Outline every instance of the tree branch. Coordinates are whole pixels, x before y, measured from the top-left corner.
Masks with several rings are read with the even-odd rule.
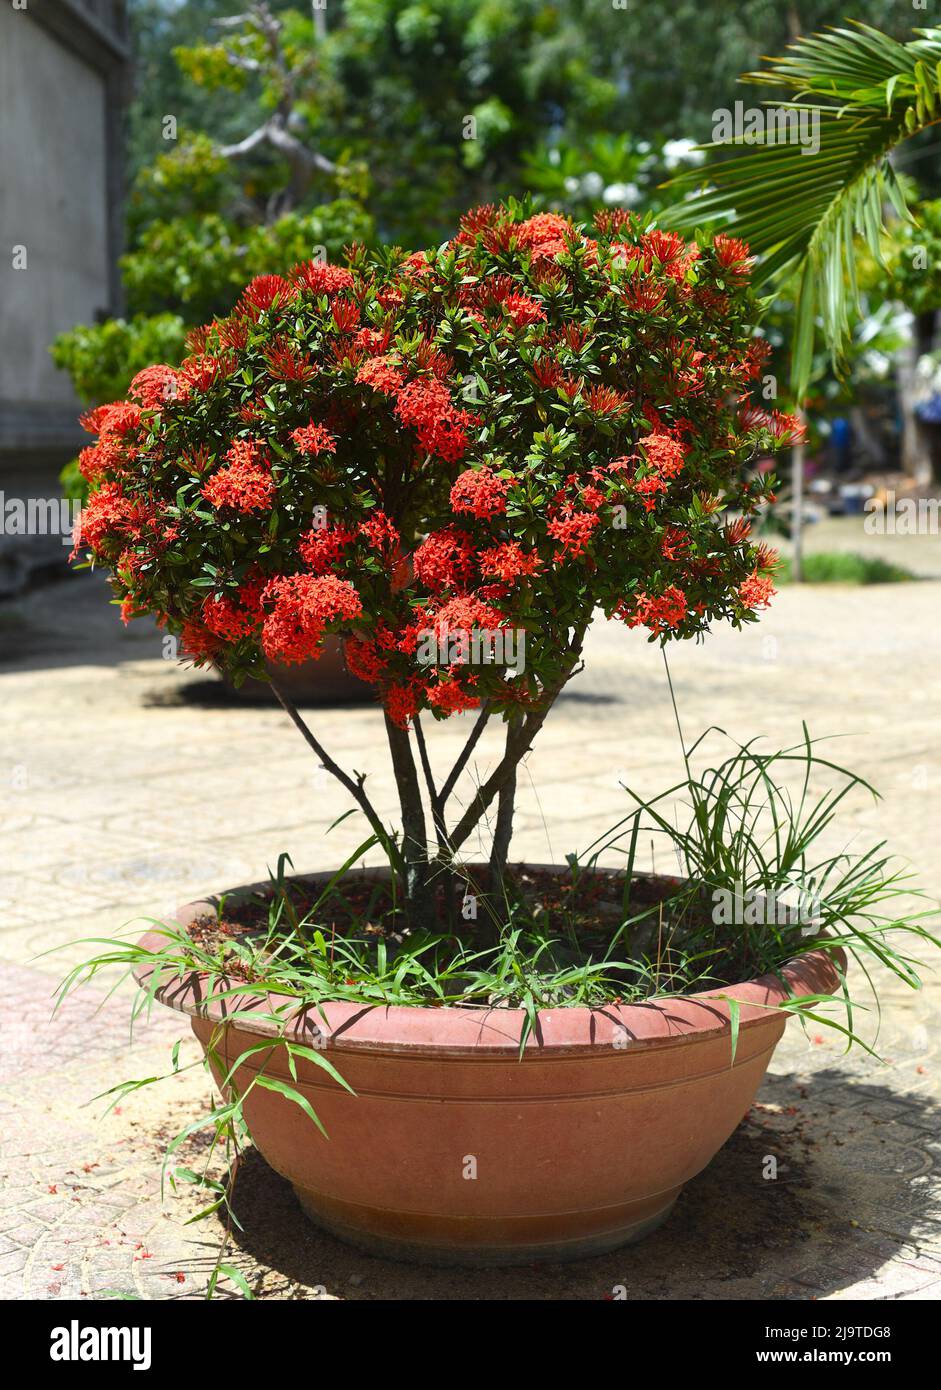
[[[460,754],[443,785],[440,794],[440,803],[442,811],[453,790],[455,785],[482,733],[491,713],[489,705],[485,702],[482,706],[474,727]]]
[[[531,711],[515,729],[511,727],[508,731],[504,756],[493,773],[479,788],[449,838],[452,850],[458,850],[474,829],[494,798],[513,775],[518,764],[529,750],[548,713],[565,684],[581,669],[580,658],[587,624],[577,631],[569,649],[572,659],[571,663],[553,687],[549,688],[540,707]]]
[[[417,712],[413,719],[413,725],[419,750],[421,764],[431,807],[433,823],[440,857],[444,859],[448,854],[442,800],[436,788],[425,739]]]
[[[353,797],[362,810],[379,841],[387,853],[397,854],[389,834],[363,788],[364,776],[353,778],[333,760],[308,727],[291,701],[279,688],[273,678],[270,683],[278,700],[313,751],[317,754],[324,768],[334,776]]]
[[[493,894],[503,879],[508,857],[509,844],[511,840],[517,783],[517,767],[515,763],[510,774],[498,793],[498,808],[490,859],[490,890]],[[507,734],[508,745],[513,725],[508,723]]]
[[[258,128],[242,140],[234,144],[220,147],[218,153],[226,158],[237,158],[249,153],[267,139],[266,125]]]

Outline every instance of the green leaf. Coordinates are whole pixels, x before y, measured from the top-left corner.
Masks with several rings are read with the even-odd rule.
[[[824,339],[833,359],[838,362],[850,336],[850,310],[856,306],[855,261],[857,239],[863,239],[878,257],[883,204],[890,201],[900,216],[912,220],[888,157],[900,143],[933,122],[935,105],[927,68],[941,63],[941,28],[923,29],[912,42],[900,43],[870,26],[856,24],[853,30],[839,28],[796,41],[764,71],[747,75],[746,79],[789,88],[790,98],[777,106],[818,124],[819,150],[811,154],[809,144],[761,142],[731,150],[719,143],[705,148],[723,153],[700,170],[687,170],[671,184],[689,195],[662,218],[679,231],[708,225],[746,241],[759,259],[753,282],[780,291],[795,279],[800,285],[792,384],[798,397],[806,390],[815,334],[814,314],[821,315]]]
[[[299,1106],[312,1121],[325,1138],[329,1137],[321,1121],[307,1099],[295,1088],[280,1079],[259,1074],[255,1079],[254,1084],[273,1092],[280,1093],[295,1104]]]

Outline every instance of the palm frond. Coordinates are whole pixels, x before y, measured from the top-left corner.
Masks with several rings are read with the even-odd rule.
[[[885,206],[890,203],[902,218],[912,219],[888,156],[908,137],[941,119],[941,28],[915,30],[918,37],[904,44],[865,24],[799,39],[766,70],[746,75],[743,80],[788,88],[790,98],[765,107],[785,114],[732,154],[680,175],[671,186],[689,190],[688,196],[663,217],[679,231],[710,224],[746,241],[759,258],[754,281],[775,290],[793,282],[797,307],[791,384],[798,398],[806,391],[812,361],[816,315],[820,314],[826,343],[837,360],[849,337],[849,309],[856,304],[855,241],[861,237],[880,260]],[[791,115],[816,136],[812,144],[778,139]],[[717,141],[705,149],[728,151],[728,143]]]

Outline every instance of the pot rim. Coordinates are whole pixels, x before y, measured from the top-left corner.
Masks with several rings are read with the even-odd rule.
[[[280,1037],[335,1050],[521,1057],[520,1040],[527,1016],[524,1010],[490,1006],[383,1005],[333,1000],[299,1007],[299,997],[267,991],[207,997],[205,972],[193,970],[157,985],[152,997],[177,1011],[215,1023],[229,1022],[260,1036]],[[837,992],[847,965],[844,950],[819,948],[794,957],[782,966],[780,975],[769,974],[737,984],[638,1004],[558,1007],[539,1010],[522,1052],[524,1057],[550,1053],[621,1052],[672,1046],[731,1033],[731,999],[739,1004],[739,1032],[787,1021],[778,1005],[808,996]],[[226,893],[184,904],[168,921],[186,928],[199,916],[215,913],[220,897],[270,890],[270,880],[234,888]],[[153,929],[141,936],[138,945],[148,951],[159,949],[164,937]],[[345,877],[380,876],[389,872],[387,865],[350,869]],[[145,964],[132,971],[137,984],[148,989],[155,968]],[[309,882],[328,882],[335,870],[291,876]],[[263,1014],[281,1012],[290,1022],[282,1029]],[[555,871],[562,866],[525,863],[528,869]],[[650,874],[646,878],[677,883],[675,876]],[[621,871],[603,868],[594,872],[615,875]]]

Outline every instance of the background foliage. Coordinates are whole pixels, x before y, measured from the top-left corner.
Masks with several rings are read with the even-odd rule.
[[[724,0],[681,0],[666,7],[633,0],[334,0],[323,10],[269,0],[265,11],[281,26],[274,44],[234,0],[130,0],[135,52],[134,96],[128,111],[127,255],[123,258],[126,316],[102,325],[82,325],[59,338],[52,352],[88,405],[119,398],[146,361],[180,362],[185,330],[229,309],[240,286],[257,273],[282,273],[322,245],[332,259],[353,240],[394,242],[410,248],[437,244],[452,234],[465,207],[530,192],[536,206],[587,220],[600,205],[658,212],[668,196],[662,182],[696,161],[692,143],[711,139],[714,110],[780,97],[772,88],[738,85],[739,74],[762,66],[765,54],[781,52],[793,37],[845,21],[847,0],[758,1],[733,7]],[[922,195],[941,192],[937,143],[927,131],[900,152],[899,168],[917,176]],[[852,15],[903,39],[926,17],[882,0],[853,0]],[[289,156],[266,140],[237,155],[227,153],[274,117],[304,158]],[[816,399],[839,403],[847,394],[822,364],[815,364]],[[896,295],[898,257],[893,278],[875,276],[867,291],[871,312]],[[781,340],[781,364],[789,350],[786,296],[771,337]],[[918,294],[935,294],[938,278],[923,276]],[[167,116],[175,119],[175,139],[165,139]],[[850,354],[849,380],[859,354]]]

